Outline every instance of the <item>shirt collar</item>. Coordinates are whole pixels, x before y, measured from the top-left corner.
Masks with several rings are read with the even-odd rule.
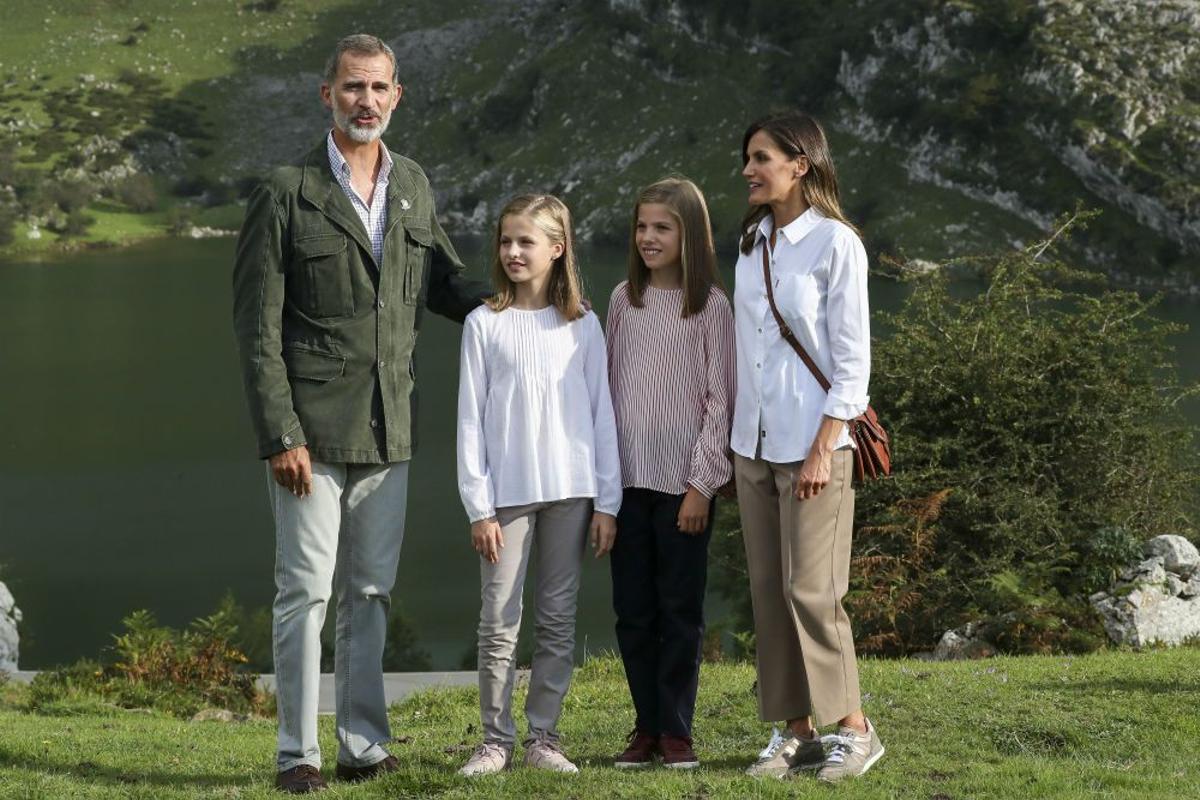
[[[814,206],[810,206],[804,213],[780,229],[780,231],[790,244],[795,245],[816,227],[816,225],[826,217]],[[756,238],[768,238],[772,232],[774,221],[772,215],[768,214],[760,221],[757,231]]]
[[[337,146],[331,129],[327,137],[327,150],[331,167],[335,175],[349,177],[350,171],[350,166]],[[386,145],[381,145],[382,163],[375,183],[380,186],[386,186],[394,163]]]

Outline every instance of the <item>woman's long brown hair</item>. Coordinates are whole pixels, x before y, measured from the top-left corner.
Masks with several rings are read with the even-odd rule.
[[[743,166],[749,160],[748,148],[750,140],[757,132],[764,131],[789,158],[807,157],[809,170],[801,179],[800,187],[805,201],[825,216],[840,221],[860,235],[858,229],[846,217],[841,208],[836,173],[825,132],[820,124],[809,115],[793,111],[768,115],[751,123],[744,134],[742,149]],[[748,254],[753,250],[757,226],[772,211],[768,205],[757,205],[749,209],[742,222],[741,253]]]
[[[645,204],[661,204],[666,207],[680,228],[681,251],[680,256],[683,287],[682,318],[703,311],[714,284],[724,290],[718,273],[710,221],[705,199],[696,184],[685,178],[672,176],[657,181],[641,191],[634,205],[630,235],[627,294],[632,306],[643,308],[642,296],[648,281],[649,271],[637,247],[636,236],[639,208]]]

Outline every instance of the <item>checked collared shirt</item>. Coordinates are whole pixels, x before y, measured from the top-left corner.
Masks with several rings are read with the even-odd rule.
[[[350,166],[337,147],[331,130],[326,139],[330,165],[334,176],[350,201],[370,238],[373,255],[377,264],[382,262],[383,243],[387,219],[387,189],[393,162],[387,147],[381,145],[380,150],[382,159],[369,206],[358,194],[352,186]]]

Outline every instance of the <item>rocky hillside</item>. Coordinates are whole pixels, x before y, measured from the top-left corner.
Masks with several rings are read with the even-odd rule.
[[[668,172],[685,172],[707,189],[721,243],[731,243],[745,201],[738,148],[746,122],[767,109],[789,105],[810,109],[828,123],[848,208],[866,230],[872,250],[934,261],[1002,243],[1025,243],[1078,203],[1104,211],[1080,242],[1080,256],[1096,267],[1138,283],[1200,293],[1200,1],[1050,0],[865,0],[832,4],[803,0],[503,0],[495,2],[346,2],[333,9],[315,0],[217,1],[190,6],[158,0],[85,4],[60,0],[4,27],[0,71],[0,237],[8,214],[14,247],[25,247],[31,226],[86,238],[132,209],[151,227],[237,218],[236,198],[255,175],[311,146],[328,118],[315,95],[325,54],[339,34],[371,29],[393,44],[407,92],[386,139],[393,148],[417,158],[429,171],[448,222],[458,229],[484,230],[507,195],[530,187],[562,193],[575,210],[583,237],[618,241],[626,235],[628,206],[637,187]]]

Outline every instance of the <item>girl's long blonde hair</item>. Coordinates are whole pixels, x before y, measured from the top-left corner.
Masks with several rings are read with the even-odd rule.
[[[672,176],[659,180],[643,189],[634,204],[629,244],[627,293],[631,306],[643,308],[642,296],[648,281],[649,271],[637,247],[636,238],[639,209],[643,204],[661,204],[666,207],[680,227],[681,261],[683,289],[682,318],[703,311],[714,284],[724,291],[717,268],[709,215],[703,194],[694,182],[682,177]]]
[[[544,194],[526,194],[515,197],[506,204],[499,214],[493,244],[492,279],[496,293],[485,302],[493,311],[501,311],[511,306],[515,298],[515,285],[504,269],[499,252],[503,220],[508,216],[525,215],[548,237],[552,244],[560,244],[563,248],[562,254],[554,260],[548,284],[548,299],[566,320],[571,321],[581,318],[586,313],[582,303],[582,283],[573,246],[573,234],[570,213],[566,205],[555,196]]]
[[[800,188],[808,205],[817,209],[825,216],[842,222],[861,236],[860,232],[846,217],[841,208],[836,173],[827,139],[822,126],[809,115],[794,111],[788,111],[769,115],[751,123],[743,137],[742,152],[743,166],[748,160],[748,145],[753,135],[761,130],[767,133],[776,146],[791,158],[805,156],[809,164],[808,172],[801,178]],[[772,212],[769,205],[759,205],[750,208],[742,222],[741,252],[748,255],[753,249],[758,223]]]

